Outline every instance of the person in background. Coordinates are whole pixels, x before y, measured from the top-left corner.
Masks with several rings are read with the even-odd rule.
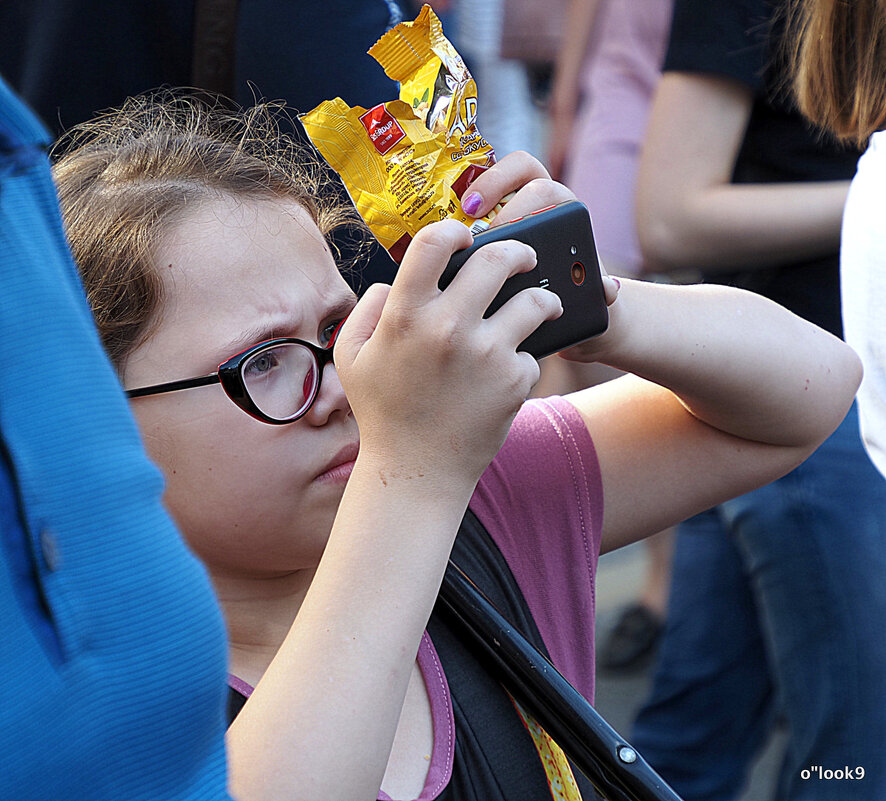
[[[571,0],[551,98],[551,130],[548,149],[548,161],[552,174],[563,180],[590,209],[595,225],[595,235],[601,259],[614,273],[634,275],[641,273],[642,257],[636,231],[635,216],[636,177],[652,99],[659,80],[671,22],[673,0],[637,0],[628,4],[611,0]]]
[[[863,450],[854,408],[839,429],[802,465],[774,483],[700,514],[678,527],[668,617],[650,694],[633,727],[633,743],[686,801],[734,799],[742,789],[751,762],[781,715],[789,736],[775,796],[781,801],[868,799],[886,794],[884,754],[872,733],[886,730],[886,646],[877,631],[886,613],[886,486]],[[640,170],[638,197],[638,228],[646,270],[700,270],[708,282],[739,285],[776,300],[839,336],[841,331],[838,259],[841,213],[858,155],[809,126],[786,96],[782,5],[760,0],[677,0],[668,52],[652,110]],[[862,769],[864,781],[825,782],[805,779],[810,765]]]
[[[306,112],[325,100],[340,96],[350,104],[368,108],[396,97],[399,89],[367,51],[384,33],[403,19],[403,10],[398,0],[333,0],[329,2],[297,3],[267,0],[209,2],[205,0],[130,0],[125,3],[100,0],[6,0],[0,4],[0,72],[56,136],[109,107],[121,104],[125,98],[162,86],[188,87],[202,92],[208,88],[244,108],[262,98],[283,100],[296,111]],[[396,267],[384,249],[367,239],[357,246],[360,234],[345,226],[336,233],[335,245],[361,266],[348,277],[358,292],[375,281],[391,281]],[[308,139],[294,115],[288,124],[294,134],[307,143]],[[334,188],[344,199],[348,195],[340,181]],[[207,88],[206,79],[218,84]]]
[[[877,3],[862,0],[850,4],[804,0],[794,6],[792,47],[795,89],[801,111],[816,123],[854,146],[867,147],[852,182],[844,211],[841,244],[841,294],[845,338],[858,351],[866,370],[858,395],[859,421],[865,448],[881,473],[886,477],[886,316],[883,311],[886,306],[886,227],[881,223],[886,193],[886,106],[884,64],[881,54],[886,30],[886,15]]]
[[[635,222],[636,177],[649,109],[659,78],[670,26],[673,0],[570,0],[551,96],[547,162],[553,174],[563,180],[590,209],[599,254],[606,268],[616,274],[636,276],[643,272]],[[647,559],[644,582],[639,597],[618,611],[611,628],[604,637],[598,653],[598,666],[615,671],[645,666],[653,655],[663,627],[669,587],[673,534],[670,530],[644,541]],[[537,393],[569,391],[613,378],[618,373],[601,365],[581,365],[550,358],[543,363],[543,374]]]
[[[21,800],[118,801],[123,798],[159,801],[227,801],[223,719],[226,654],[223,622],[204,568],[185,546],[161,502],[162,480],[145,454],[119,382],[104,353],[65,241],[45,151],[51,140],[47,133],[0,79],[0,348],[5,366],[0,373],[0,609],[4,630],[0,642],[0,668],[10,688],[0,716],[0,798]],[[35,370],[33,350],[54,354]]]
[[[7,0],[0,5],[0,71],[56,136],[131,96],[162,86],[194,86],[195,27],[203,0],[132,0],[124,4],[102,0]],[[224,14],[228,7],[234,16],[233,86],[223,92],[242,107],[252,105],[258,98],[282,99],[295,109],[307,112],[325,99],[341,96],[349,105],[370,106],[397,97],[397,86],[366,51],[388,30],[403,19],[403,10],[395,0],[334,0],[322,3],[288,3],[277,0],[252,0],[248,3],[215,3],[215,22],[225,25]]]

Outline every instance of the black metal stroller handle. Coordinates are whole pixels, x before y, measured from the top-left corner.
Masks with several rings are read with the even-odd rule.
[[[679,797],[540,652],[513,627],[455,564],[450,561],[441,586],[438,610],[446,615],[463,640],[516,700],[528,710],[607,801],[682,801]]]

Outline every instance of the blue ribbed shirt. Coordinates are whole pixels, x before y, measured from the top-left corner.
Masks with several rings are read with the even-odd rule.
[[[187,549],[161,504],[162,476],[146,457],[122,391],[102,349],[64,238],[45,150],[48,135],[0,79],[0,677],[4,690],[0,710],[0,798],[11,801],[168,801],[227,800],[223,737],[226,680],[224,627],[205,570]]]

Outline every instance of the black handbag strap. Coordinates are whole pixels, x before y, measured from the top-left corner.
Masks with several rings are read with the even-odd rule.
[[[233,99],[235,95],[235,62],[238,0],[196,0],[195,5],[193,52],[191,78],[193,86],[215,96]]]
[[[441,586],[438,608],[449,620],[454,630],[500,682],[536,719],[591,782],[598,793],[609,801],[681,801],[679,797],[553,666],[539,650],[514,628],[455,563],[450,561]]]

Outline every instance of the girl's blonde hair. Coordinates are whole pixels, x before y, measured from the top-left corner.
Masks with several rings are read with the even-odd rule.
[[[354,209],[342,201],[314,152],[281,130],[280,119],[287,116],[283,103],[261,103],[241,113],[169,90],[130,98],[121,106],[69,131],[55,148],[54,178],[57,184],[66,231],[106,352],[119,370],[132,350],[149,337],[163,302],[163,284],[152,260],[158,243],[186,207],[221,196],[279,198],[295,201],[307,210],[325,236],[342,225],[362,226]]]
[[[886,0],[793,0],[790,9],[790,42],[794,90],[800,110],[814,122],[831,131],[840,139],[863,145],[872,134],[886,124]]]

